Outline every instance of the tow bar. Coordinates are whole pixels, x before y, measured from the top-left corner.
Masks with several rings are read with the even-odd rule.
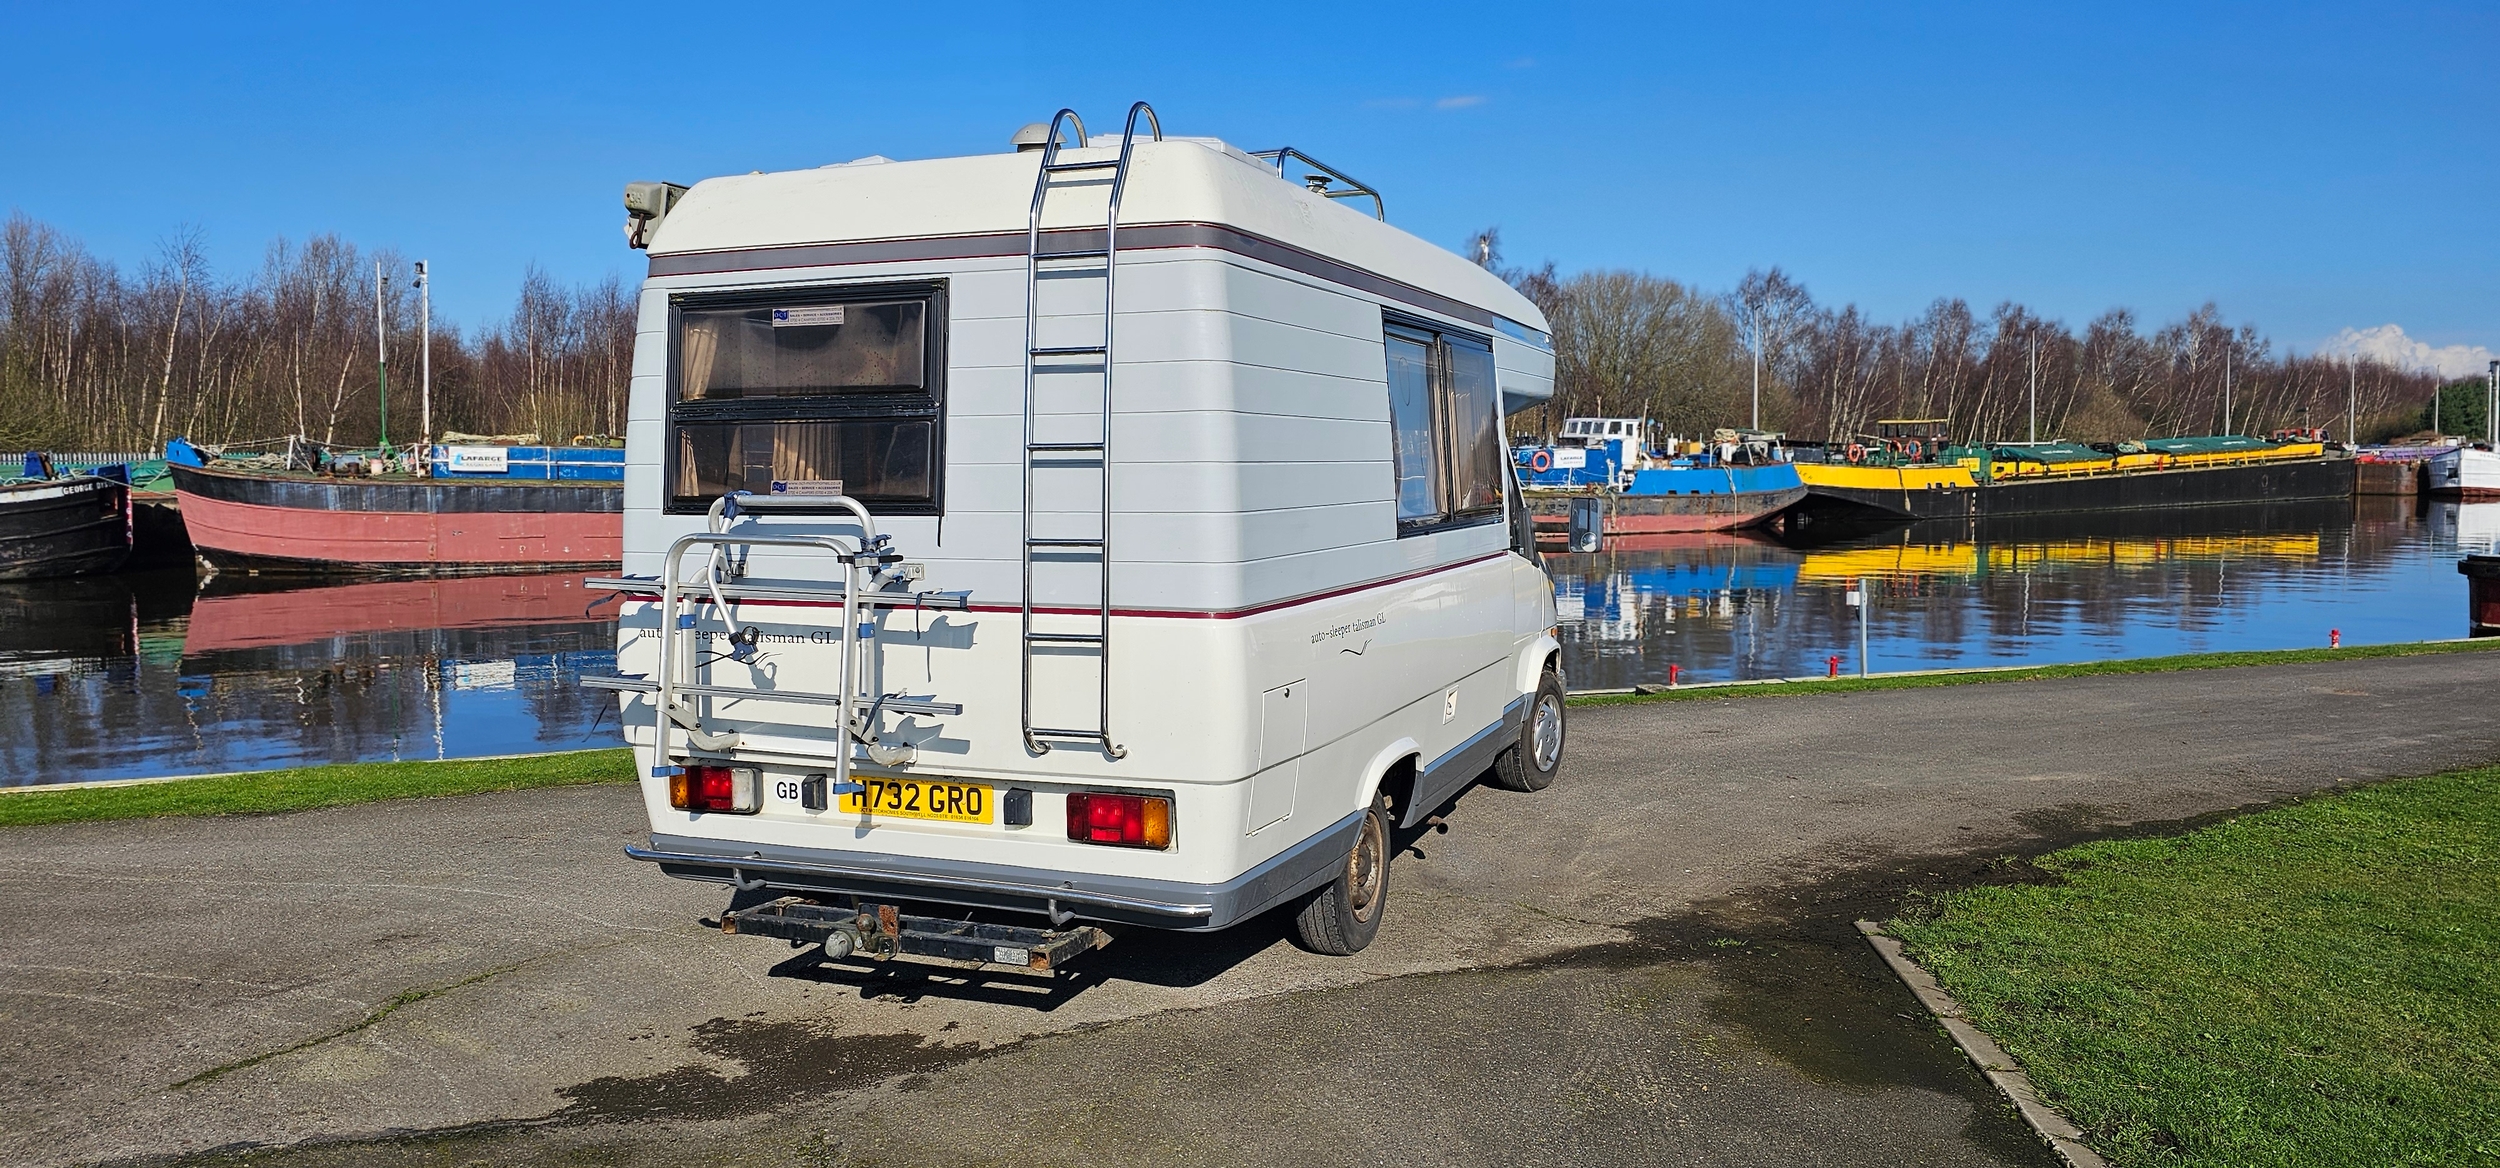
[[[821,943],[828,961],[859,957],[880,962],[907,955],[1004,965],[1053,974],[1069,959],[1108,944],[1112,937],[1099,927],[1083,926],[1052,930],[902,914],[894,905],[862,903],[851,906],[830,905],[792,895],[720,916],[723,933],[781,938],[797,943]]]

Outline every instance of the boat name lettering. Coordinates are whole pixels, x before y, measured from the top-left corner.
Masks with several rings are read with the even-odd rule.
[[[1385,612],[1371,617],[1336,626],[1313,634],[1310,643],[1317,644],[1330,639],[1339,638],[1378,627],[1386,623]]]

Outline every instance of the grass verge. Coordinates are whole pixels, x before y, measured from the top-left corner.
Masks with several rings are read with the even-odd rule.
[[[2452,1165],[2500,1163],[2500,766],[2316,797],[2169,838],[2092,842],[2041,859],[2050,881],[1949,893],[1888,926],[2105,1155],[2118,1165]]]
[[[463,795],[516,789],[634,781],[630,750],[616,748],[514,758],[342,764],[117,786],[52,791],[36,790],[0,794],[0,827],[165,816],[286,812],[407,797]]]
[[[1854,692],[2105,675],[2159,673],[2189,670],[2444,654],[2500,649],[2500,638],[2474,640],[2402,643],[2341,648],[2222,652],[2037,666],[1802,680],[1699,684],[1652,694],[1580,694],[1568,698],[1572,705],[1592,706],[1734,697]]]

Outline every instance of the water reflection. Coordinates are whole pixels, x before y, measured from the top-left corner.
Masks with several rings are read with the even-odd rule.
[[[2354,644],[2465,635],[2464,586],[2455,558],[2500,544],[2500,506],[2366,498],[2355,503],[1970,525],[1922,523],[1804,547],[1727,534],[1654,537],[1643,547],[1551,557],[1572,685],[1601,688],[1664,680],[1674,664],[1688,681],[1821,675],[1832,657],[1856,671],[1856,619],[1842,596],[1858,579],[1871,583],[1870,658],[1877,670],[2078,660],[2224,649],[2323,645],[2331,628]],[[613,700],[577,688],[581,673],[613,671],[615,622],[578,576],[516,576],[195,595],[188,571],[0,585],[0,782],[26,783],[251,769],[324,761],[475,756],[614,743]]]
[[[329,761],[479,756],[612,743],[613,707],[577,686],[580,673],[613,671],[615,623],[577,576],[489,577],[195,595],[188,570],[28,583],[0,587],[0,765],[16,784],[253,769]]]
[[[1869,659],[1875,670],[2071,661],[2216,650],[2324,646],[2332,629],[2354,644],[2464,636],[2464,586],[2453,565],[2461,551],[2488,550],[2500,536],[2500,506],[2367,498],[2355,502],[1909,525],[1809,547],[1726,536],[1670,548],[1551,556],[1573,686],[1599,688],[1666,681],[1671,663],[1690,681],[1821,675],[1836,656],[1844,673],[1858,669],[1856,615],[1844,595],[1860,579],[1870,587]]]

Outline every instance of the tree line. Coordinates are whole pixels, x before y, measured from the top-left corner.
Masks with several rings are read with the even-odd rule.
[[[388,436],[402,445],[419,437],[419,307],[408,258],[391,249],[363,250],[334,235],[274,241],[249,273],[226,279],[212,269],[197,230],[177,232],[139,270],[126,272],[49,226],[16,212],[0,225],[0,449],[153,450],[175,435],[217,445],[302,435],[328,444],[369,445],[381,439],[382,350],[377,343],[377,308],[388,339]],[[623,431],[635,320],[634,293],[617,279],[567,288],[531,266],[508,319],[470,330],[436,316],[430,324],[434,432],[536,433],[551,441]]]
[[[2345,433],[2348,387],[2358,396],[2358,436],[2375,442],[2429,428],[2438,379],[2373,363],[2279,353],[2254,325],[2229,323],[2212,304],[2153,328],[2116,308],[2076,329],[2009,301],[1982,315],[1961,299],[1940,299],[1909,321],[1881,323],[1854,305],[1826,306],[1777,267],[1718,294],[1641,272],[1504,268],[1493,229],[1474,240],[1473,255],[1539,304],[1551,323],[1558,367],[1555,402],[1516,424],[1550,432],[1562,416],[1645,416],[1688,436],[1752,421],[1757,351],[1761,424],[1806,439],[1849,441],[1886,417],[1942,417],[1956,440],[2019,441],[2032,434],[2083,442],[2314,426]],[[173,435],[224,444],[300,435],[333,444],[367,445],[381,438],[375,280],[389,342],[389,435],[403,444],[419,431],[417,300],[407,259],[392,249],[364,251],[334,235],[272,242],[249,274],[222,279],[211,268],[196,230],[176,233],[133,273],[19,212],[0,225],[0,448],[151,450]],[[508,318],[470,331],[436,318],[432,348],[434,432],[536,433],[550,440],[622,432],[635,324],[635,296],[619,279],[566,287],[531,266]],[[2451,384],[2439,420],[2448,433],[2480,433],[2480,382]]]
[[[1557,395],[1545,411],[1520,416],[1515,426],[1549,433],[1563,416],[1644,416],[1686,436],[1752,421],[1757,350],[1761,425],[1802,439],[1842,442],[1870,433],[1879,418],[1941,418],[1956,441],[2007,442],[2038,438],[2090,442],[2226,432],[2263,434],[2287,428],[2324,428],[2340,439],[2352,414],[2362,442],[2383,441],[2427,429],[2439,378],[2370,362],[2282,353],[2253,325],[2230,323],[2210,302],[2176,321],[2147,328],[2129,309],[2112,309],[2077,329],[2010,301],[1982,315],[1961,299],[1940,299],[1906,322],[1879,322],[1855,305],[1827,306],[1779,268],[1752,272],[1733,290],[1717,295],[1646,273],[1513,268],[1501,265],[1497,230],[1478,234],[1472,255],[1535,301],[1550,319],[1557,362]],[[2449,434],[2462,431],[2457,399],[2481,394],[2478,378],[2470,395],[2452,384],[2443,426]]]

